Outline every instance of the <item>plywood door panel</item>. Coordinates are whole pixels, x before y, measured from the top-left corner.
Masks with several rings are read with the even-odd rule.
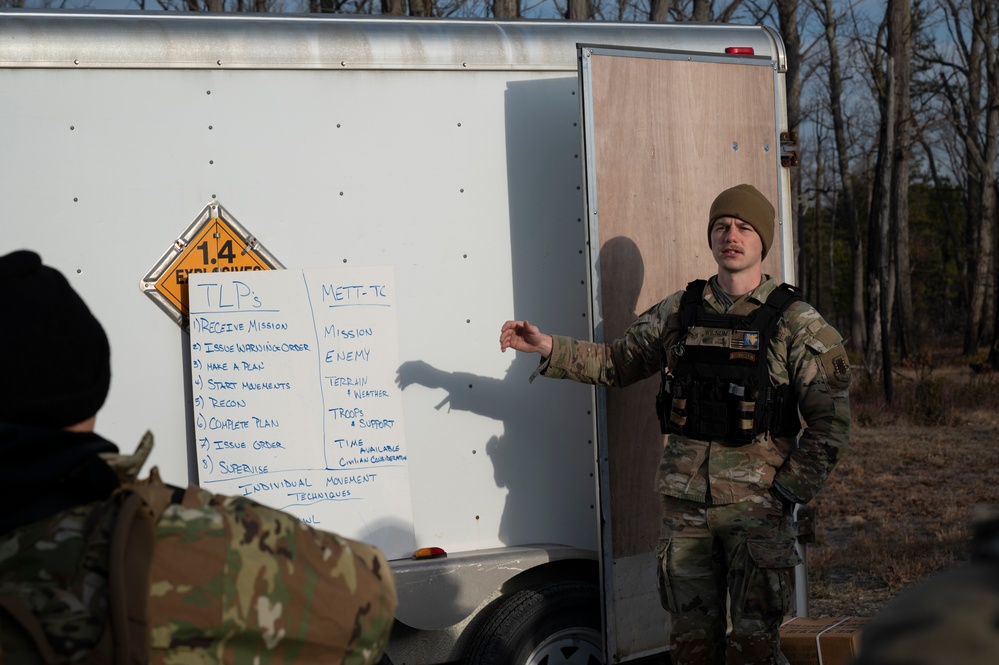
[[[706,236],[710,202],[723,189],[744,182],[753,184],[777,204],[778,167],[774,75],[772,66],[593,54],[591,60],[592,135],[588,144],[595,172],[590,175],[599,246],[599,339],[610,340],[620,335],[638,314],[696,278],[705,278],[716,272]],[[614,558],[647,552],[655,546],[659,530],[659,501],[652,488],[663,441],[653,407],[659,378],[653,377],[632,387],[606,392],[613,545]],[[779,233],[764,266],[767,273],[778,273],[780,265]]]

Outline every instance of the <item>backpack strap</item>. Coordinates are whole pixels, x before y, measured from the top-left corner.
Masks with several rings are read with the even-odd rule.
[[[25,644],[30,643],[44,665],[63,665],[69,663],[68,657],[54,652],[38,619],[22,598],[12,593],[0,594],[0,623],[7,623],[4,633],[6,638]],[[0,645],[0,664],[5,662],[3,645]]]
[[[115,499],[122,502],[111,540],[109,556],[109,624],[102,638],[88,660],[92,664],[136,665],[148,663],[151,649],[151,637],[149,619],[149,592],[151,563],[155,547],[156,525],[163,512],[171,502],[173,491],[161,481],[157,467],[150,470],[149,478],[123,486],[116,492]]]

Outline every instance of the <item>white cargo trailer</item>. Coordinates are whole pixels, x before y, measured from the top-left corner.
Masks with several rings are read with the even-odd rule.
[[[191,347],[180,301],[190,274],[234,266],[236,270],[389,266],[395,274],[399,386],[380,386],[401,400],[407,453],[409,524],[387,524],[412,532],[416,545],[447,552],[429,560],[400,555],[393,563],[401,601],[388,655],[394,663],[485,662],[621,662],[665,650],[667,617],[657,603],[652,562],[659,506],[651,482],[661,444],[647,384],[612,393],[565,382],[527,382],[536,359],[498,353],[498,329],[506,318],[527,318],[549,331],[602,341],[621,331],[635,313],[713,269],[702,222],[714,193],[737,182],[750,181],[778,203],[779,245],[767,258],[766,271],[792,281],[792,242],[787,164],[795,159],[786,131],[783,44],[771,29],[750,26],[401,19],[391,18],[1,10],[0,20],[0,253],[30,247],[66,274],[107,328],[112,347],[113,386],[96,428],[127,451],[148,428],[157,438],[151,460],[169,483],[206,482],[199,461]],[[197,235],[216,222],[233,234],[228,244]],[[374,526],[358,536],[377,542],[385,534]]]

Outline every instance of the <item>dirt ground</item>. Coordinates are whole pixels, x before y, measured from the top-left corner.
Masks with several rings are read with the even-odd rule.
[[[816,541],[807,548],[811,616],[874,616],[887,601],[936,572],[953,567],[968,559],[973,515],[990,506],[999,508],[999,485],[996,470],[999,465],[999,375],[974,373],[967,365],[899,374],[897,398],[890,409],[878,398],[864,398],[862,386],[853,402],[854,421],[849,449],[812,505],[816,511]]]

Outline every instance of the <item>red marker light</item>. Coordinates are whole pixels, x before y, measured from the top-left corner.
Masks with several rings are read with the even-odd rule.
[[[755,55],[754,47],[726,47],[725,52],[729,54],[744,55]]]
[[[424,548],[420,548],[414,551],[413,556],[414,559],[426,559],[431,558],[446,557],[447,555],[446,551],[438,547],[426,547]]]

